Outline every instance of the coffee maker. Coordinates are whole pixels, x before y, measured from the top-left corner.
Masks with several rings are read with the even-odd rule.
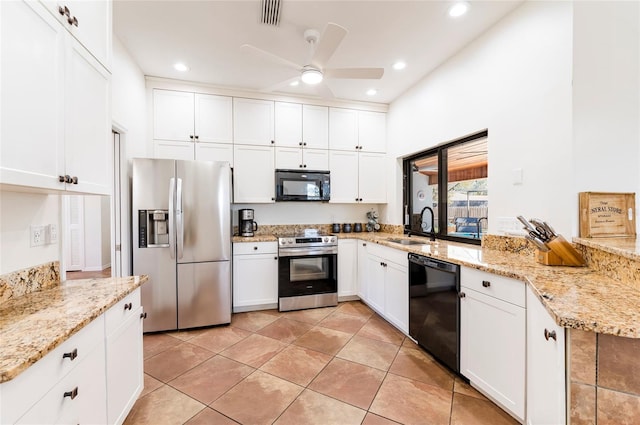
[[[250,237],[254,236],[254,232],[257,231],[258,227],[257,223],[254,220],[254,209],[240,209],[239,212],[239,222],[238,220],[239,235],[245,237]]]

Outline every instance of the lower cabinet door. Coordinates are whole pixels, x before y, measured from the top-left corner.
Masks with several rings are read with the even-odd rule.
[[[143,308],[139,307],[112,334],[107,336],[106,353],[106,369],[108,398],[107,407],[107,418],[109,424],[122,424],[143,389],[143,356],[142,333],[142,318]]]
[[[380,314],[384,316],[385,310],[385,270],[382,259],[376,256],[368,255],[367,260],[368,269],[367,278],[367,294],[368,296],[367,301],[370,306]]]
[[[460,373],[470,380],[473,385],[478,388],[521,421],[524,421],[525,407],[525,342],[526,334],[525,309],[521,307],[475,291],[463,286],[461,292],[465,295],[461,300],[460,351]]]
[[[234,312],[248,311],[263,308],[274,308],[278,302],[278,257],[276,252],[271,254],[241,255],[234,255],[233,260],[233,306]]]
[[[385,291],[385,318],[406,334],[408,334],[408,308],[409,304],[408,275],[407,268],[391,262],[386,262]]]

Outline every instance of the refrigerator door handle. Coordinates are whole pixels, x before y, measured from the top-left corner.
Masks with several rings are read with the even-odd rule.
[[[170,256],[172,259],[175,258],[175,208],[174,204],[175,198],[175,178],[170,178],[169,199],[169,219],[168,223],[169,243]]]
[[[176,202],[176,219],[177,241],[177,259],[183,259],[184,237],[184,225],[182,203],[183,203],[182,192],[182,179],[177,177]]]

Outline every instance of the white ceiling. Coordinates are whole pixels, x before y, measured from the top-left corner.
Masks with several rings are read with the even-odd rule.
[[[327,79],[326,83],[338,99],[372,102],[389,103],[519,5],[523,0],[505,1],[471,1],[470,11],[460,19],[449,18],[447,11],[452,1],[421,0],[407,1],[368,1],[282,0],[281,22],[277,27],[260,23],[261,0],[207,1],[146,1],[114,0],[113,21],[114,32],[139,65],[145,75],[185,80],[225,87],[260,91],[297,76],[296,71],[242,51],[240,45],[250,44],[297,63],[304,64],[310,55],[310,48],[302,36],[305,30],[312,28],[322,32],[327,22],[334,22],[346,28],[349,32],[326,65],[331,68],[352,67],[383,67],[385,72],[381,80]],[[306,96],[320,95],[316,89],[302,84],[298,87],[282,86],[277,92]],[[182,74],[171,67],[177,60],[188,64],[190,71]],[[400,59],[407,62],[406,70],[394,71],[391,66]],[[378,95],[368,96],[365,92],[370,88],[377,89]]]

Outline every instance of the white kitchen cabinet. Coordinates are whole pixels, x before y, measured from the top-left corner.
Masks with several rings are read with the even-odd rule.
[[[530,287],[527,287],[526,295],[527,315],[527,402],[526,424],[530,425],[545,424],[561,424],[566,422],[566,402],[565,329],[557,325]]]
[[[329,161],[332,185],[331,203],[386,203],[386,175],[384,171],[386,167],[386,155],[377,153],[357,152],[330,150],[329,155]]]
[[[305,148],[312,149],[329,149],[329,141],[328,134],[329,130],[328,117],[328,107],[309,105],[303,105],[303,112],[302,117],[303,121],[302,128],[302,138]]]
[[[329,145],[331,150],[341,150],[386,153],[386,114],[381,112],[363,111],[339,108],[330,108],[329,115]]]
[[[309,149],[298,147],[275,147],[275,168],[280,169],[320,170],[329,170],[329,150]]]
[[[153,89],[153,107],[154,157],[170,159],[191,160],[227,161],[233,165],[233,152],[232,97],[168,90]]]
[[[2,65],[1,84],[1,125],[2,149],[0,157],[0,182],[4,184],[99,194],[108,194],[110,190],[108,163],[104,158],[109,158],[110,116],[110,75],[62,26],[40,3],[16,1],[12,2],[0,2],[0,13],[2,37],[0,53]]]
[[[408,288],[408,269],[407,254],[403,251],[376,244],[367,244],[367,303],[383,317],[403,332],[408,334],[408,303],[409,299]]]
[[[268,203],[275,202],[274,148],[270,146],[234,145],[234,171],[233,169],[234,181],[233,187],[234,193],[234,203]]]
[[[339,301],[351,299],[358,293],[358,284],[357,280],[358,274],[358,243],[359,241],[355,239],[338,239],[338,293]]]
[[[470,380],[471,384],[487,395],[522,422],[525,416],[525,349],[526,343],[525,290],[523,282],[464,267],[461,270],[460,356],[460,373]],[[521,293],[520,297],[513,297],[514,292]]]
[[[241,98],[233,98],[233,140],[235,144],[243,144],[269,146],[274,144],[274,101]]]
[[[329,148],[332,150],[338,150],[355,151],[359,148],[358,133],[358,110],[339,108],[329,108]]]
[[[233,311],[238,312],[277,308],[278,300],[278,267],[277,242],[233,243]]]
[[[71,0],[40,0],[48,8],[52,15],[58,19],[62,26],[74,36],[106,69],[110,69],[112,56],[112,4],[111,0],[93,1]]]
[[[358,111],[358,141],[361,151],[366,152],[373,152],[386,153],[386,113],[367,111]]]
[[[275,102],[274,109],[274,114],[275,124],[274,128],[275,140],[275,145],[279,147],[283,146],[292,147],[301,147],[303,142],[302,137],[303,116],[302,115],[302,104],[281,102]]]
[[[143,389],[143,346],[142,331],[143,309],[140,303],[140,289],[137,289],[107,311],[105,315],[106,320],[106,371],[107,401],[107,419],[109,424],[122,424]]]

